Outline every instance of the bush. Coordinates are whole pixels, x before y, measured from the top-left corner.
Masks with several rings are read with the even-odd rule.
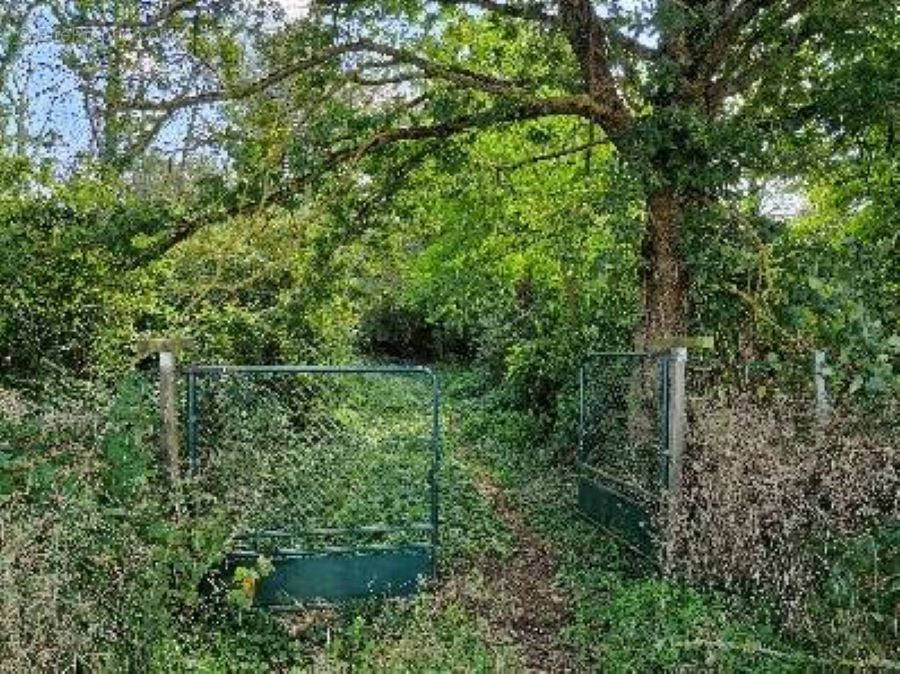
[[[694,581],[775,601],[787,625],[796,637],[814,642],[818,654],[838,658],[873,653],[886,657],[898,655],[895,615],[897,588],[889,570],[898,564],[897,529],[900,516],[900,475],[897,471],[896,399],[883,400],[877,410],[870,399],[866,410],[844,406],[834,410],[827,426],[819,426],[808,399],[779,392],[708,395],[691,400],[690,436],[685,461],[685,482],[675,530],[674,561],[677,571]]]
[[[145,380],[135,376],[122,383],[109,404],[104,404],[105,391],[82,386],[65,401],[57,390],[55,404],[28,403],[7,391],[3,394],[4,408],[0,413],[0,662],[4,671],[52,670],[64,666],[94,670],[145,670],[166,658],[165,652],[187,626],[180,622],[186,607],[196,603],[198,581],[222,546],[213,522],[185,522],[173,516],[165,479],[157,468],[152,389]]]
[[[94,376],[124,369],[130,360],[135,319],[147,296],[130,288],[131,269],[138,268],[178,217],[170,204],[136,199],[120,186],[88,178],[55,184],[24,167],[16,182],[6,183],[3,179],[4,158],[0,157],[0,371],[30,378],[63,368],[70,374]]]

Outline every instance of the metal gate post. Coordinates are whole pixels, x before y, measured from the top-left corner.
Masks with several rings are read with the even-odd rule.
[[[437,579],[437,562],[439,539],[439,509],[438,474],[441,458],[440,431],[440,407],[441,399],[440,384],[436,373],[428,369],[424,369],[431,377],[433,390],[432,411],[432,437],[433,463],[429,473],[431,521],[432,577]]]

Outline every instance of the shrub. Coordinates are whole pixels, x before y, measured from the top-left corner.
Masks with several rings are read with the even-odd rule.
[[[68,666],[93,670],[146,670],[185,627],[178,622],[185,606],[196,602],[198,581],[220,543],[209,523],[194,521],[190,527],[172,516],[171,501],[156,465],[153,392],[145,380],[132,376],[121,385],[109,404],[103,404],[105,392],[85,386],[65,401],[57,390],[55,404],[25,403],[7,392],[0,415],[0,602],[0,669],[7,671],[50,670]]]
[[[889,570],[898,564],[897,533],[898,529],[900,481],[897,463],[896,400],[884,400],[877,409],[870,399],[866,411],[846,406],[834,410],[826,426],[819,425],[807,399],[782,393],[719,393],[691,399],[690,437],[685,460],[684,490],[675,529],[674,567],[691,580],[775,600],[788,627],[799,638],[815,641],[818,653],[838,657],[862,653],[897,654],[896,609],[897,588]]]

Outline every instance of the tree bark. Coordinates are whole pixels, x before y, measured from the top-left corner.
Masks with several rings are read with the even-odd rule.
[[[642,248],[641,292],[643,321],[638,327],[635,343],[639,349],[650,348],[654,340],[684,335],[686,328],[688,279],[679,241],[684,217],[684,205],[677,192],[672,186],[663,185],[652,190],[647,197],[648,224]]]

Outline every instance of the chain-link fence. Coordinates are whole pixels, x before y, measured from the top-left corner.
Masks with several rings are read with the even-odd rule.
[[[594,355],[585,362],[580,371],[580,431],[579,464],[587,472],[614,481],[630,492],[654,498],[665,484],[666,409],[668,359],[664,356],[641,353],[612,353]]]
[[[668,354],[629,353],[600,353],[588,358],[579,370],[579,506],[584,513],[643,553],[650,554],[653,546],[653,520],[661,490],[668,486],[668,384],[669,362]]]
[[[438,390],[433,374],[422,368],[378,367],[343,368],[194,366],[186,368],[187,444],[197,509],[213,507],[228,516],[237,550],[321,552],[410,545],[436,546],[437,538]]]

